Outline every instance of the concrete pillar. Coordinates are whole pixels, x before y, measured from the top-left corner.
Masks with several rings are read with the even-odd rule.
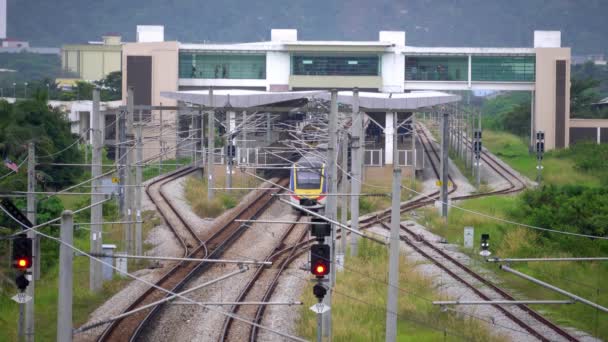
[[[394,141],[393,136],[396,133],[393,124],[394,117],[395,113],[391,112],[386,112],[385,129],[384,128],[385,140],[384,152],[385,154],[385,165],[392,165],[394,157],[393,156],[393,151],[394,147],[393,145]]]

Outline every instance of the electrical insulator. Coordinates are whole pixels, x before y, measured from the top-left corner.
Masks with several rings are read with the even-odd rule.
[[[32,266],[32,241],[29,237],[28,239],[25,234],[21,234],[13,240],[13,267],[17,269],[25,271]]]
[[[311,246],[311,259],[310,265],[311,269],[311,273],[317,277],[317,278],[321,278],[328,274],[330,269],[330,250],[328,245],[324,244],[319,244]]]

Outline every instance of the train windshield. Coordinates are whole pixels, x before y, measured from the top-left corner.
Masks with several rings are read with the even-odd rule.
[[[300,189],[319,189],[321,186],[321,173],[322,175],[321,169],[313,168],[315,169],[298,169],[296,173],[297,177],[296,176],[297,188]]]

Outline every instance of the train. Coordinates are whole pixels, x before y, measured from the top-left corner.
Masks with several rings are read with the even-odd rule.
[[[290,169],[290,181],[289,185],[290,195],[290,201],[305,208],[313,210],[318,210],[324,208],[327,196],[327,176],[326,163],[321,157],[310,154],[305,154],[299,160],[295,161]]]

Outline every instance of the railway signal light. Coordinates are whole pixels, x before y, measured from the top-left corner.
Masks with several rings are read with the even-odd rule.
[[[314,296],[319,300],[320,303],[322,301],[327,292],[327,290],[323,285],[319,284],[315,284],[313,288],[313,292]]]
[[[536,144],[536,151],[538,154],[542,154],[544,151],[544,142],[542,141],[538,141]],[[542,157],[541,158],[542,160]]]
[[[23,272],[19,274],[18,274],[15,280],[15,284],[16,284],[18,289],[23,292],[26,289],[30,282],[29,281],[26,277],[25,273]]]
[[[29,237],[28,239],[25,234],[20,234],[13,241],[13,253],[12,257],[13,263],[13,267],[20,270],[24,271],[32,266],[32,241]]]
[[[546,139],[544,137],[544,131],[538,131],[536,134],[536,139],[538,140],[542,140]]]
[[[482,151],[482,142],[480,141],[475,141],[474,144],[474,152],[478,154],[479,153]]]
[[[231,144],[232,145],[227,145],[225,148],[225,152],[226,156],[230,158],[234,158],[236,155],[236,146]]]
[[[474,133],[474,139],[481,139],[482,137],[482,131],[480,130],[475,130]]]
[[[311,235],[315,237],[318,241],[322,241],[325,237],[330,236],[331,232],[331,227],[328,223],[328,222],[324,220],[317,217],[313,217],[311,221]]]
[[[487,256],[491,255],[491,252],[487,249],[489,249],[489,234],[482,234],[481,237],[481,251],[479,254],[483,256]]]
[[[545,137],[543,131],[537,131],[536,134],[536,143],[537,165],[537,182],[540,182],[541,178],[541,171],[543,167],[542,168],[541,161],[542,161],[545,148],[544,141]]]
[[[329,245],[325,244],[318,244],[311,246],[311,252],[310,261],[311,273],[317,277],[317,278],[321,278],[328,274],[330,269],[330,262],[329,264],[330,256],[330,250]]]

